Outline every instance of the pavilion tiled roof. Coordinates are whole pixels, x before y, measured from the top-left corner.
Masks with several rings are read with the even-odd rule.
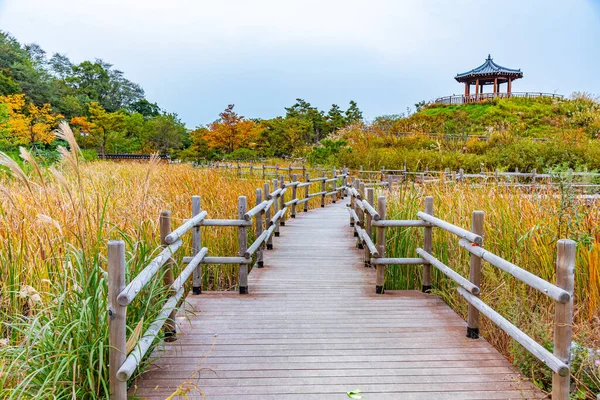
[[[462,73],[457,74],[455,78],[457,81],[461,82],[472,78],[500,76],[505,76],[510,77],[514,79],[522,78],[524,73],[519,69],[513,69],[504,67],[499,65],[494,62],[489,54],[488,57],[483,64],[472,70]]]

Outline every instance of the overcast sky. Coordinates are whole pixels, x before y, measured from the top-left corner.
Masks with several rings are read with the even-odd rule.
[[[75,62],[101,58],[123,71],[129,79],[142,85],[148,98],[166,110],[178,113],[190,128],[213,121],[228,104],[235,103],[237,111],[246,116],[267,118],[282,114],[299,97],[327,110],[333,102],[345,109],[349,100],[357,101],[366,118],[371,119],[377,115],[401,113],[418,101],[463,92],[463,86],[453,80],[454,75],[480,65],[489,53],[499,65],[522,69],[525,78],[514,83],[513,91],[542,91],[570,95],[574,90],[600,94],[600,0],[466,0],[462,1],[322,0],[160,0],[0,0],[0,29],[10,32],[22,43],[36,42],[49,53],[65,53]]]

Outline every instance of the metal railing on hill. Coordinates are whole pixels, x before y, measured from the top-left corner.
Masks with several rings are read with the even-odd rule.
[[[435,99],[433,103],[449,105],[459,105],[494,99],[495,98],[533,98],[546,97],[550,98],[563,99],[565,96],[551,93],[535,92],[513,92],[509,93],[484,93],[465,95],[455,95],[442,97]]]
[[[484,249],[484,212],[474,211],[472,217],[472,229],[469,231],[433,216],[433,197],[426,197],[424,211],[418,212],[416,220],[400,220],[386,219],[386,196],[379,196],[375,205],[374,198],[374,189],[367,187],[356,177],[347,189],[352,199],[348,209],[350,216],[350,226],[354,227],[354,235],[357,239],[357,247],[365,249],[365,265],[376,267],[376,293],[382,294],[384,290],[384,278],[386,265],[422,265],[422,292],[430,292],[432,287],[432,266],[440,271],[458,285],[457,291],[468,302],[467,337],[475,339],[479,338],[480,313],[484,315],[529,352],[552,370],[552,399],[570,399],[570,371],[573,310],[574,276],[576,252],[576,242],[565,239],[557,241],[558,254],[556,265],[556,285],[551,283]],[[487,262],[547,296],[555,301],[554,336],[554,348],[552,353],[547,350],[480,299],[482,273],[482,260]],[[435,257],[432,252],[433,228],[439,228],[458,237],[458,245],[470,253],[470,263],[469,278],[464,277]],[[396,227],[418,227],[424,229],[423,247],[416,250],[417,258],[386,258],[386,229]],[[376,229],[375,242],[372,235]]]

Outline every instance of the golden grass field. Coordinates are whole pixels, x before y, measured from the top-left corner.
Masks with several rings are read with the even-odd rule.
[[[75,154],[64,150],[64,161],[49,169],[38,167],[32,159],[22,167],[11,165],[11,173],[0,174],[0,277],[0,397],[66,397],[89,398],[104,397],[107,390],[106,249],[108,239],[120,239],[126,242],[128,268],[132,277],[156,254],[159,245],[158,217],[161,210],[171,210],[174,228],[191,215],[191,195],[202,195],[202,209],[208,211],[210,218],[235,218],[238,195],[246,195],[253,206],[255,189],[262,186],[262,181],[206,169],[195,169],[188,164],[83,162]],[[434,196],[435,216],[469,229],[472,210],[485,210],[485,246],[490,250],[553,283],[557,239],[567,237],[579,241],[575,284],[576,302],[575,342],[599,348],[600,326],[598,307],[600,300],[600,208],[598,203],[585,204],[567,193],[546,193],[542,196],[488,186],[476,188],[466,184],[454,186],[439,185],[401,188],[388,196],[388,218],[415,219],[426,195]],[[485,265],[481,298],[544,345],[551,343],[554,311],[551,302],[493,267]],[[549,373],[505,335],[486,322],[482,328],[483,335],[526,373],[547,389]],[[468,256],[449,235],[434,229],[434,254],[468,277]],[[389,230],[388,247],[390,257],[415,257],[414,249],[422,245],[422,230]],[[230,228],[203,230],[203,244],[214,255],[234,255],[237,250],[237,232]],[[128,308],[128,326],[132,329],[144,315],[146,325],[161,303],[148,298],[165,296],[156,284]],[[409,289],[420,288],[420,269],[413,267],[391,267],[386,275],[386,288]],[[237,273],[234,267],[209,267],[203,279],[205,289],[231,290],[237,286]],[[578,363],[574,373],[574,381],[582,394],[590,396],[600,385],[597,366]],[[466,306],[447,279],[436,275],[435,290],[456,310],[465,316]],[[181,254],[187,254],[191,244],[187,241]]]

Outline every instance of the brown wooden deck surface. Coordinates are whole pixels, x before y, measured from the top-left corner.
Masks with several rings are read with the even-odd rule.
[[[522,380],[508,361],[483,339],[466,339],[466,322],[438,298],[415,291],[388,291],[383,295],[375,294],[375,270],[363,267],[362,251],[356,249],[344,201],[291,218],[281,230],[281,237],[274,239],[274,250],[265,252],[265,268],[252,270],[249,276],[249,294],[225,293],[205,293],[199,296],[188,296],[188,309],[193,309],[195,316],[181,311],[178,317],[179,340],[165,344],[153,354],[159,358],[129,392],[143,398],[164,399],[180,390],[173,398],[190,398],[259,400],[264,399],[348,399],[346,392],[360,388],[364,399],[499,399],[543,398],[531,383]]]

